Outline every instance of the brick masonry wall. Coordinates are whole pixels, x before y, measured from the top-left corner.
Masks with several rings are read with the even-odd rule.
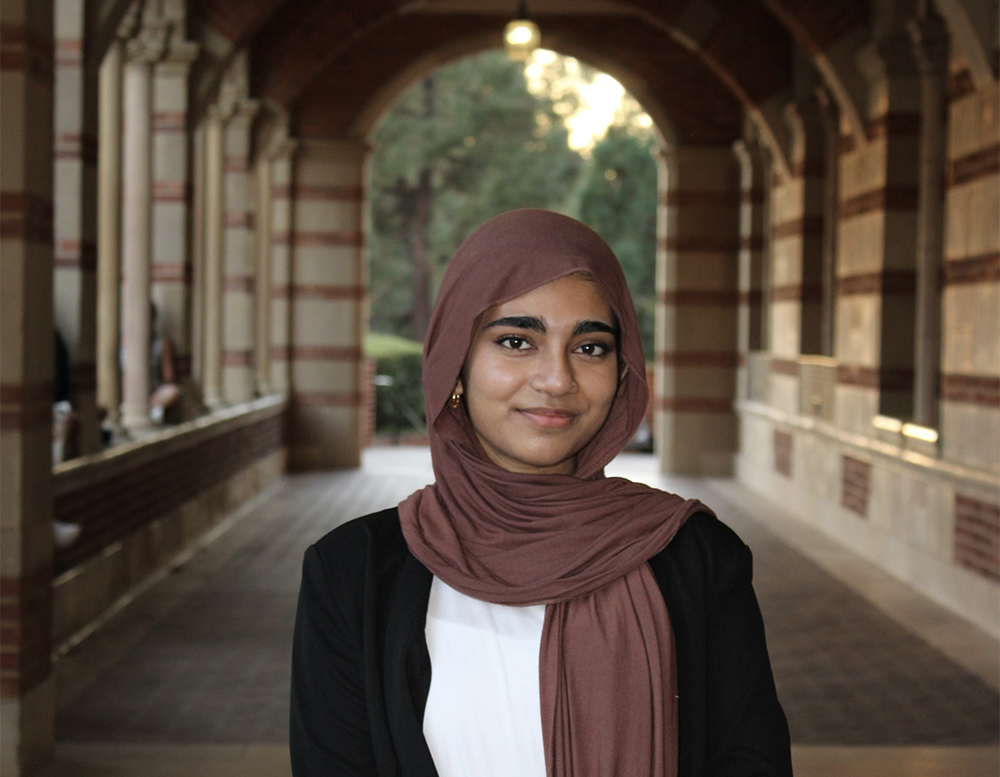
[[[793,436],[788,433],[775,429],[773,437],[774,441],[774,467],[775,471],[790,478],[792,474],[792,458]]]
[[[843,468],[841,502],[844,507],[855,512],[863,517],[867,517],[870,488],[871,468],[870,464],[846,455],[842,457]]]
[[[55,500],[55,516],[57,520],[82,526],[81,539],[68,549],[56,553],[53,572],[57,575],[92,558],[120,539],[175,509],[282,447],[284,436],[284,413],[278,413],[199,441],[194,445],[173,450],[161,456],[136,456],[133,466],[109,468],[107,478],[82,478],[78,487],[58,488]]]
[[[955,502],[955,563],[995,581],[1000,581],[1000,504],[989,503],[956,493]]]

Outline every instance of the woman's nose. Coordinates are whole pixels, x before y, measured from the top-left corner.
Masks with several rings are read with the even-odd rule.
[[[572,393],[577,389],[577,384],[571,363],[567,354],[551,352],[537,360],[537,369],[532,382],[533,389],[555,396]]]

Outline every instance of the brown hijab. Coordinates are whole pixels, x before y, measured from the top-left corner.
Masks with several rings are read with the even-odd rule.
[[[603,238],[580,222],[548,211],[527,209],[505,213],[485,223],[462,244],[446,271],[432,316],[424,350],[423,380],[435,482],[399,504],[403,532],[411,552],[438,578],[468,596],[505,605],[547,604],[540,654],[541,713],[548,777],[673,777],[677,771],[676,669],[670,623],[661,592],[646,561],[664,548],[691,513],[706,509],[702,504],[619,478],[605,478],[603,468],[630,440],[645,413],[648,397],[645,368],[634,310],[619,263]],[[486,458],[463,406],[452,408],[448,402],[466,358],[480,316],[488,309],[577,270],[595,276],[620,324],[620,359],[627,367],[605,424],[578,455],[575,475],[520,474],[503,470]]]

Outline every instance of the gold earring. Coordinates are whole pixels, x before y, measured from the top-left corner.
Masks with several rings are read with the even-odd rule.
[[[456,409],[460,406],[461,400],[461,394],[454,390],[450,398],[449,404],[452,409]]]

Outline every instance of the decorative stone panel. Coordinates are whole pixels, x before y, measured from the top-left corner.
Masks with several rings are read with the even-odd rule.
[[[792,459],[793,437],[791,434],[775,429],[773,434],[774,444],[774,467],[775,471],[790,478],[792,474]]]
[[[956,493],[955,502],[955,563],[995,581],[1000,581],[1000,505],[982,501]]]
[[[869,463],[844,455],[842,459],[842,491],[841,502],[842,506],[866,518],[868,513],[868,506],[870,490],[870,481],[871,467]]]

